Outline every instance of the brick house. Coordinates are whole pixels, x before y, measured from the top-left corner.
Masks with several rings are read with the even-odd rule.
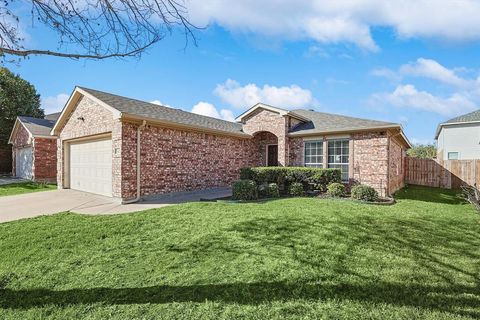
[[[374,187],[382,194],[390,194],[403,186],[403,163],[406,149],[410,146],[399,124],[361,119],[305,110],[289,111],[262,104],[256,105],[237,118],[237,123],[217,119],[86,88],[76,87],[50,134],[58,137],[57,181],[59,188],[71,188],[119,198],[125,202],[149,195],[227,186],[239,177],[239,168],[246,166],[262,166],[269,165],[331,167],[340,168],[345,181],[366,183]]]
[[[61,113],[49,114],[43,119],[23,116],[17,117],[8,142],[12,145],[12,174],[15,176],[36,181],[56,182],[57,156],[56,158],[57,141],[56,137],[51,136],[50,132],[60,114]]]

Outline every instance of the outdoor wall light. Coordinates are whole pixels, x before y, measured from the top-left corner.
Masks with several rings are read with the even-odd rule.
[[[78,117],[77,120],[85,121],[83,120],[85,120],[84,117]]]

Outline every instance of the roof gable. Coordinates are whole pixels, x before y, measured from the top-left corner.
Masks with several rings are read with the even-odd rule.
[[[240,115],[235,119],[235,121],[240,122],[242,122],[252,114],[256,112],[260,109],[261,109],[277,113],[281,116],[290,116],[294,118],[298,119],[302,121],[308,121],[311,119],[306,118],[301,115],[297,114],[295,111],[291,111],[284,109],[276,107],[262,103],[257,103],[249,109]]]
[[[31,137],[46,137],[50,138],[50,132],[54,125],[55,121],[47,119],[37,118],[25,116],[18,116],[16,120],[13,128],[9,138],[9,143],[11,143],[13,138],[17,131],[20,125],[24,127]]]

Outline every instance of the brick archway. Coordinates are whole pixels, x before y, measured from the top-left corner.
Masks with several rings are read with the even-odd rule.
[[[270,166],[279,165],[280,153],[279,151],[280,149],[278,145],[279,141],[278,137],[274,134],[268,131],[259,131],[254,134],[253,140],[257,155],[256,162],[258,166]],[[276,163],[273,163],[273,153],[276,149]]]

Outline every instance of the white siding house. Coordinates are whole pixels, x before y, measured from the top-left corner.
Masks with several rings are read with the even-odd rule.
[[[437,157],[441,160],[461,160],[480,159],[480,110],[468,114],[460,116],[442,123],[438,126],[435,139],[437,140]]]

